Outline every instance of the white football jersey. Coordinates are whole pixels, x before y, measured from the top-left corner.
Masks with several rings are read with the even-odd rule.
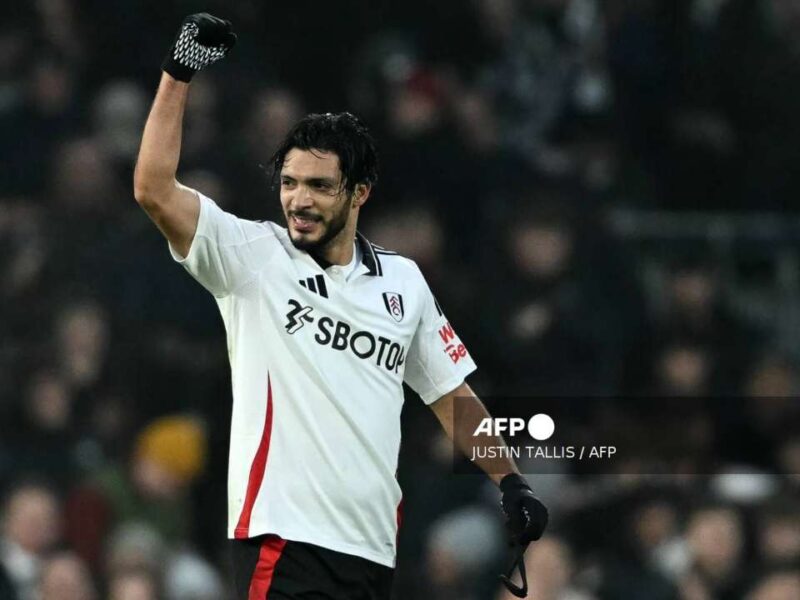
[[[285,229],[273,223],[243,220],[222,210],[203,194],[196,234],[185,259],[170,248],[173,257],[215,297],[225,325],[232,376],[233,407],[229,463],[228,500],[229,537],[248,538],[268,533],[358,556],[394,567],[401,491],[396,479],[404,380],[429,404],[459,386],[476,365],[451,327],[414,262],[370,243],[360,233],[356,236],[362,261],[348,278],[339,266],[322,267],[307,252],[295,249]]]

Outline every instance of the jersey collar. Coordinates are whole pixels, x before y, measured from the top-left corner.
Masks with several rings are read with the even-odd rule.
[[[356,230],[355,240],[359,247],[362,257],[362,265],[367,268],[367,274],[373,276],[383,276],[382,266],[377,254],[375,252],[373,244],[362,234]],[[331,266],[331,263],[321,257],[314,254],[308,253],[311,258],[324,270]]]
[[[382,267],[378,256],[375,252],[373,245],[365,236],[358,231],[356,231],[356,242],[358,243],[362,253],[362,264],[366,266],[368,270],[368,274],[374,276],[382,276],[383,274]]]

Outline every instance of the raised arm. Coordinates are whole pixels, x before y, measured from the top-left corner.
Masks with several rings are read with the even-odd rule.
[[[194,74],[225,56],[236,40],[229,23],[203,12],[186,18],[162,65],[164,72],[145,127],[134,174],[134,197],[180,255],[187,256],[197,227],[200,208],[199,198],[195,191],[179,183],[176,178],[180,155],[183,118],[191,79]]]
[[[183,117],[190,84],[178,81],[164,72],[153,105],[146,123],[134,174],[134,195],[136,200],[165,236],[175,250],[183,256],[187,255],[196,230],[200,208],[199,199],[195,191],[179,183],[176,178],[180,154]]]

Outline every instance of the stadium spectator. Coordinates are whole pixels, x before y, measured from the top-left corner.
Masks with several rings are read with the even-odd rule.
[[[689,516],[686,531],[686,538],[690,554],[691,565],[690,569],[707,588],[713,597],[723,600],[733,600],[742,596],[744,583],[744,574],[740,568],[744,559],[744,533],[741,514],[733,508],[725,506],[711,506],[697,509]]]
[[[95,600],[97,596],[91,576],[87,567],[77,556],[68,552],[62,552],[49,557],[42,567],[37,588],[36,600]]]
[[[115,573],[110,580],[108,596],[109,600],[158,600],[161,596],[158,582],[154,575],[150,572],[145,570],[132,570]]]
[[[495,562],[502,548],[502,540],[500,528],[495,516],[485,510],[469,507],[445,515],[432,525],[428,542],[428,564],[430,583],[434,597],[446,599],[464,599],[479,598],[482,593],[480,586],[487,567]]]
[[[526,556],[526,562],[529,573],[536,573],[530,583],[530,596],[542,600],[594,600],[595,596],[582,590],[574,584],[574,578],[575,566],[571,549],[563,540],[553,536],[549,536],[542,539]],[[497,600],[511,600],[515,598],[506,589],[498,595]]]
[[[73,520],[84,525],[70,529],[71,543],[82,551],[85,558],[94,564],[98,561],[104,540],[115,527],[132,522],[140,522],[152,527],[159,537],[175,544],[188,541],[191,531],[190,485],[200,474],[205,466],[206,440],[203,430],[196,420],[183,416],[168,416],[150,423],[138,435],[126,470],[112,462],[70,491],[67,501],[67,512]]]
[[[34,474],[62,488],[68,486],[79,470],[78,444],[79,428],[75,413],[75,395],[65,378],[50,368],[32,374],[27,388],[18,401],[13,421],[17,426],[9,428],[6,436],[14,450],[11,452],[13,472],[18,476]]]
[[[41,570],[48,553],[56,546],[61,536],[61,515],[58,500],[53,492],[46,486],[33,482],[23,482],[14,486],[7,494],[2,513],[2,533],[0,537],[0,570],[11,584],[18,600],[34,600],[36,587]]]
[[[763,509],[758,511],[756,536],[757,540],[758,555],[763,565],[767,568],[796,565],[800,559],[800,505],[795,497],[788,496],[782,499],[778,498],[768,503]]]
[[[779,571],[767,576],[760,580],[753,591],[746,596],[746,600],[797,600],[800,596],[800,572],[796,570],[791,570]]]
[[[416,258],[476,355],[483,391],[602,396],[612,426],[633,418],[637,406],[655,415],[653,395],[716,396],[711,416],[681,423],[686,472],[654,481],[640,455],[612,476],[561,473],[540,478],[565,536],[530,548],[530,581],[605,598],[796,600],[798,530],[795,507],[800,489],[800,419],[797,413],[797,236],[800,148],[798,2],[783,0],[513,0],[320,3],[310,0],[281,4],[212,0],[208,6],[234,21],[241,34],[228,68],[197,81],[188,110],[181,175],[234,213],[253,219],[277,219],[279,206],[263,165],[288,124],[310,111],[352,110],[377,131],[383,170],[366,227],[376,243]],[[132,159],[165,40],[187,3],[51,0],[16,4],[0,23],[0,488],[7,490],[0,550],[0,598],[27,600],[36,589],[49,598],[86,578],[76,553],[96,578],[98,596],[132,600],[168,597],[200,580],[216,592],[220,532],[205,515],[225,512],[225,498],[210,482],[224,479],[225,453],[212,452],[203,468],[194,440],[179,449],[137,439],[143,429],[164,415],[191,412],[208,424],[206,444],[224,447],[229,431],[229,373],[216,306],[170,263],[163,241],[130,200]],[[406,403],[400,479],[407,500],[396,583],[398,600],[430,596],[430,574],[450,592],[447,552],[428,552],[435,532],[440,549],[452,533],[444,515],[497,501],[468,477],[452,476],[452,449],[413,401]],[[449,545],[479,600],[497,598],[496,574],[508,565],[477,562],[477,543]],[[685,530],[682,509],[711,492],[740,494],[741,505],[692,513]],[[611,225],[633,214],[655,219],[627,237]],[[122,559],[122,538],[138,538],[140,559]],[[628,498],[651,485],[666,493],[662,500]],[[146,521],[149,534],[127,533],[129,519]],[[51,490],[66,491],[62,536],[60,499]],[[744,523],[752,524],[752,544],[746,543]],[[623,441],[634,429],[610,430]],[[664,419],[661,434],[677,431]],[[184,571],[170,565],[186,556]]]

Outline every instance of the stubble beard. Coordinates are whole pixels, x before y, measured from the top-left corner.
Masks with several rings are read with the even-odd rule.
[[[292,243],[295,248],[314,254],[321,254],[330,242],[336,238],[344,229],[347,223],[350,211],[350,198],[348,196],[340,211],[333,216],[328,222],[319,222],[324,229],[322,236],[316,240],[306,240],[302,238],[297,239],[291,235],[289,236]],[[288,226],[289,216],[284,214]]]

